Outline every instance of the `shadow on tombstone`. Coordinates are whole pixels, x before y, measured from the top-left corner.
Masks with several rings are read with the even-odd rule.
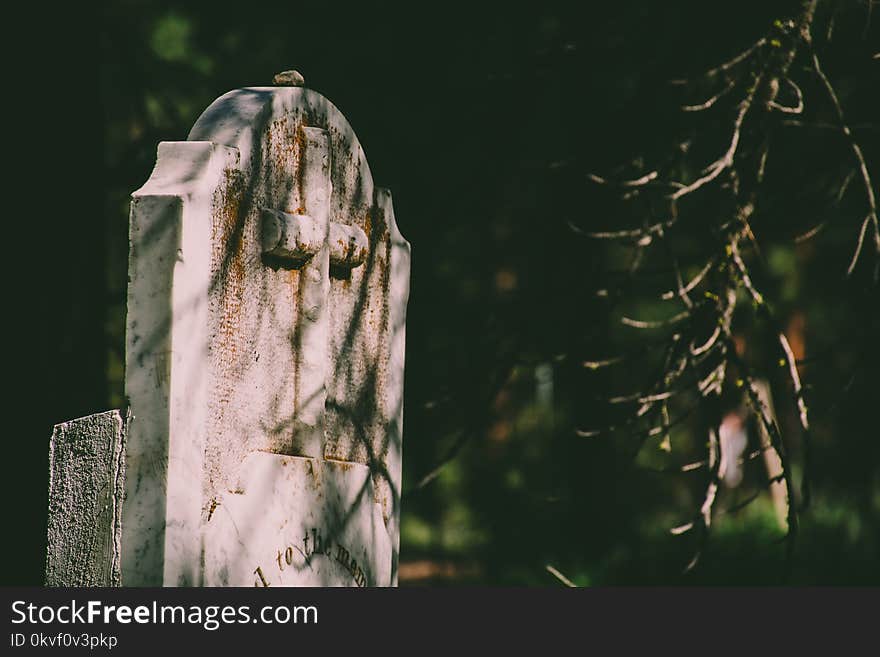
[[[199,117],[186,142],[160,142],[156,166],[146,184],[132,195],[126,337],[126,391],[131,419],[118,434],[124,445],[124,491],[116,579],[96,582],[137,586],[395,586],[399,546],[405,319],[409,289],[410,247],[397,228],[389,191],[375,187],[363,149],[345,117],[323,96],[299,85],[238,89],[219,98]],[[46,572],[57,572],[70,551],[58,534],[50,537]],[[70,585],[63,577],[47,578],[47,584]],[[69,433],[56,431],[52,444]]]

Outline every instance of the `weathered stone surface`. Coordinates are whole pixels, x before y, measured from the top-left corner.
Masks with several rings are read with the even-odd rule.
[[[358,464],[255,452],[246,459],[236,489],[214,508],[205,536],[206,584],[222,586],[389,586],[391,582],[391,542],[379,508],[373,501],[373,487],[369,467]]]
[[[126,446],[126,499],[123,509],[122,570],[126,585],[200,584],[202,498],[207,425],[209,421],[210,361],[209,304],[215,225],[234,222],[238,152],[206,141],[160,143],[157,165],[148,183],[134,194],[131,207],[126,370],[126,388],[134,418]]]
[[[330,254],[330,266],[345,269],[349,269],[361,265],[366,258],[369,242],[363,230],[357,226],[332,222],[329,228],[329,235],[324,235],[322,229],[310,216],[294,214],[264,209],[262,217],[263,253],[293,267],[303,264],[319,252],[325,241],[329,242]]]
[[[50,444],[48,537],[45,582],[47,586],[120,586],[120,525],[124,483],[124,445],[126,422],[119,411],[113,410],[55,425]]]
[[[388,192],[375,188],[363,151],[347,120],[326,98],[306,88],[243,88],[220,97],[199,119],[186,142],[161,143],[156,168],[145,186],[132,196],[126,390],[135,416],[127,451],[128,480],[123,533],[123,576],[130,585],[252,584],[254,565],[248,573],[228,555],[272,553],[286,526],[348,537],[346,545],[371,583],[395,583],[398,536],[405,311],[409,276],[409,246],[397,229]],[[360,481],[367,472],[370,485],[360,484],[357,504],[343,513],[347,498],[341,492],[336,506],[315,516],[305,502],[306,480],[284,480],[273,490],[286,501],[257,498],[249,474],[258,455],[266,473],[323,472],[335,491],[354,490],[344,480]],[[274,510],[240,549],[219,541],[232,536],[221,511],[255,512],[263,505]],[[388,544],[373,539],[373,507],[378,513]],[[319,583],[324,580],[305,575],[281,583]],[[337,515],[351,526],[335,527]]]

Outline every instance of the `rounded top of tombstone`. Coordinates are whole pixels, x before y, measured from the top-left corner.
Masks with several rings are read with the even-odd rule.
[[[273,85],[280,86],[290,86],[299,87],[304,86],[304,79],[301,73],[295,70],[288,70],[277,73],[273,78]]]

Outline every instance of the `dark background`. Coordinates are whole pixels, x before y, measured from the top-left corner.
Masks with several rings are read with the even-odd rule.
[[[550,563],[578,584],[732,583],[776,584],[783,573],[781,532],[768,496],[720,519],[700,567],[685,576],[681,572],[694,550],[689,538],[668,535],[700,504],[699,487],[689,480],[659,476],[643,467],[625,438],[582,439],[574,430],[608,413],[595,399],[635,374],[588,377],[578,363],[605,351],[618,339],[609,304],[594,292],[615,282],[622,254],[575,236],[568,222],[612,229],[632,218],[592,186],[585,173],[639,169],[642,161],[660,158],[686,122],[669,80],[707,69],[751,44],[797,2],[414,3],[176,2],[125,0],[34,12],[9,44],[6,104],[9,146],[18,175],[7,182],[6,195],[17,204],[7,219],[8,285],[11,368],[7,379],[7,511],[2,584],[40,584],[44,557],[48,441],[53,423],[122,405],[128,196],[149,177],[159,140],[184,140],[193,122],[214,98],[235,87],[270,84],[274,72],[294,67],[349,118],[364,147],[377,184],[392,189],[400,230],[414,247],[407,334],[401,584],[558,584],[544,567]],[[808,354],[825,358],[805,375],[815,407],[816,501],[805,521],[792,579],[795,583],[880,583],[880,431],[876,429],[877,289],[865,272],[843,278],[863,211],[856,191],[836,211],[836,220],[816,249],[795,249],[785,227],[811,213],[810,189],[833,191],[848,155],[832,138],[807,146],[794,139],[770,188],[780,213],[765,223],[766,283],[785,318],[801,317]],[[877,120],[877,21],[864,1],[821,3],[821,30],[836,16],[826,61],[853,124]],[[730,124],[721,116],[700,120],[699,135],[722,140]],[[877,131],[859,133],[876,180]],[[779,419],[799,450],[792,410],[782,404]],[[700,442],[686,424],[675,441],[687,452]],[[419,483],[451,451],[457,457],[424,487]],[[651,463],[658,446],[646,445]]]

